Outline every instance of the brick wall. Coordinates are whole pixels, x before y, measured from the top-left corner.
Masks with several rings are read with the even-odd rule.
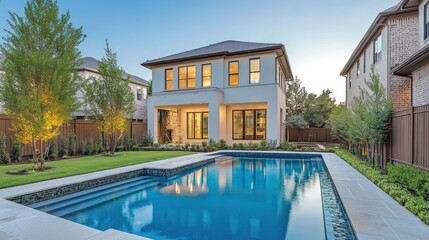
[[[392,75],[390,81],[390,95],[393,102],[393,109],[396,111],[407,109],[411,106],[411,79],[408,77],[404,77]]]
[[[421,68],[413,72],[413,106],[419,106],[429,104],[429,63]]]
[[[392,18],[389,20],[390,32],[390,40],[391,38],[390,48],[391,52],[390,57],[390,67],[392,68],[401,63],[408,58],[413,54],[419,49],[419,40],[418,21],[418,17],[417,12],[416,14],[405,16]]]

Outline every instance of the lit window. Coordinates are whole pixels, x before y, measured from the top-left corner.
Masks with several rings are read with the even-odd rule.
[[[258,58],[256,59],[250,59],[250,83],[252,84],[259,83],[260,79],[260,59]]]
[[[187,115],[187,138],[190,139],[208,139],[208,112],[188,112]]]
[[[211,68],[211,64],[203,64],[202,67],[202,86],[205,87],[210,87],[211,85],[212,72]]]
[[[179,88],[183,89],[184,88],[195,88],[196,68],[195,66],[188,66],[184,67],[179,67]]]
[[[381,33],[374,41],[374,63],[376,63],[380,61],[381,60],[382,46],[382,42]]]
[[[234,110],[233,113],[233,140],[259,140],[266,139],[266,110]]]
[[[233,62],[229,62],[229,85],[232,86],[237,86],[239,83],[239,62],[237,61],[231,61]]]
[[[142,88],[141,87],[137,87],[137,93],[136,94],[137,100],[140,100],[141,102],[142,98]]]
[[[166,69],[165,72],[165,89],[168,90],[172,90],[173,88],[173,69]]]

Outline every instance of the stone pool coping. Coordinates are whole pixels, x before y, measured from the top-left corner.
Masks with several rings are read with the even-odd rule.
[[[18,196],[99,178],[144,169],[151,169],[170,170],[180,168],[207,160],[226,153],[242,152],[263,153],[278,153],[298,154],[293,152],[275,151],[251,151],[228,150],[208,153],[202,153],[124,167],[75,176],[24,185],[0,190],[0,240],[24,240],[28,239],[37,240],[48,240],[52,239],[73,240],[120,240],[124,239],[137,240],[148,239],[112,229],[103,232],[12,202],[5,199]],[[349,218],[358,239],[425,239],[429,234],[429,227],[398,203],[365,177],[340,158],[335,153],[297,153],[302,154],[318,155],[322,156]]]

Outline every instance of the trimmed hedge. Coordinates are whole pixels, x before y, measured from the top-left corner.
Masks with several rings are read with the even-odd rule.
[[[418,169],[412,166],[397,164],[394,165],[390,164],[387,167],[387,174],[382,174],[379,170],[374,168],[367,162],[363,160],[344,149],[337,149],[335,153],[357,170],[364,175],[399,203],[421,219],[424,222],[429,225],[429,173]]]

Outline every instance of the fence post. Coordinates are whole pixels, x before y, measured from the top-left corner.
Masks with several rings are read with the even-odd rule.
[[[411,110],[411,165],[414,166],[414,146],[415,148],[414,143],[414,128],[415,130],[414,121],[414,108],[412,105]]]

